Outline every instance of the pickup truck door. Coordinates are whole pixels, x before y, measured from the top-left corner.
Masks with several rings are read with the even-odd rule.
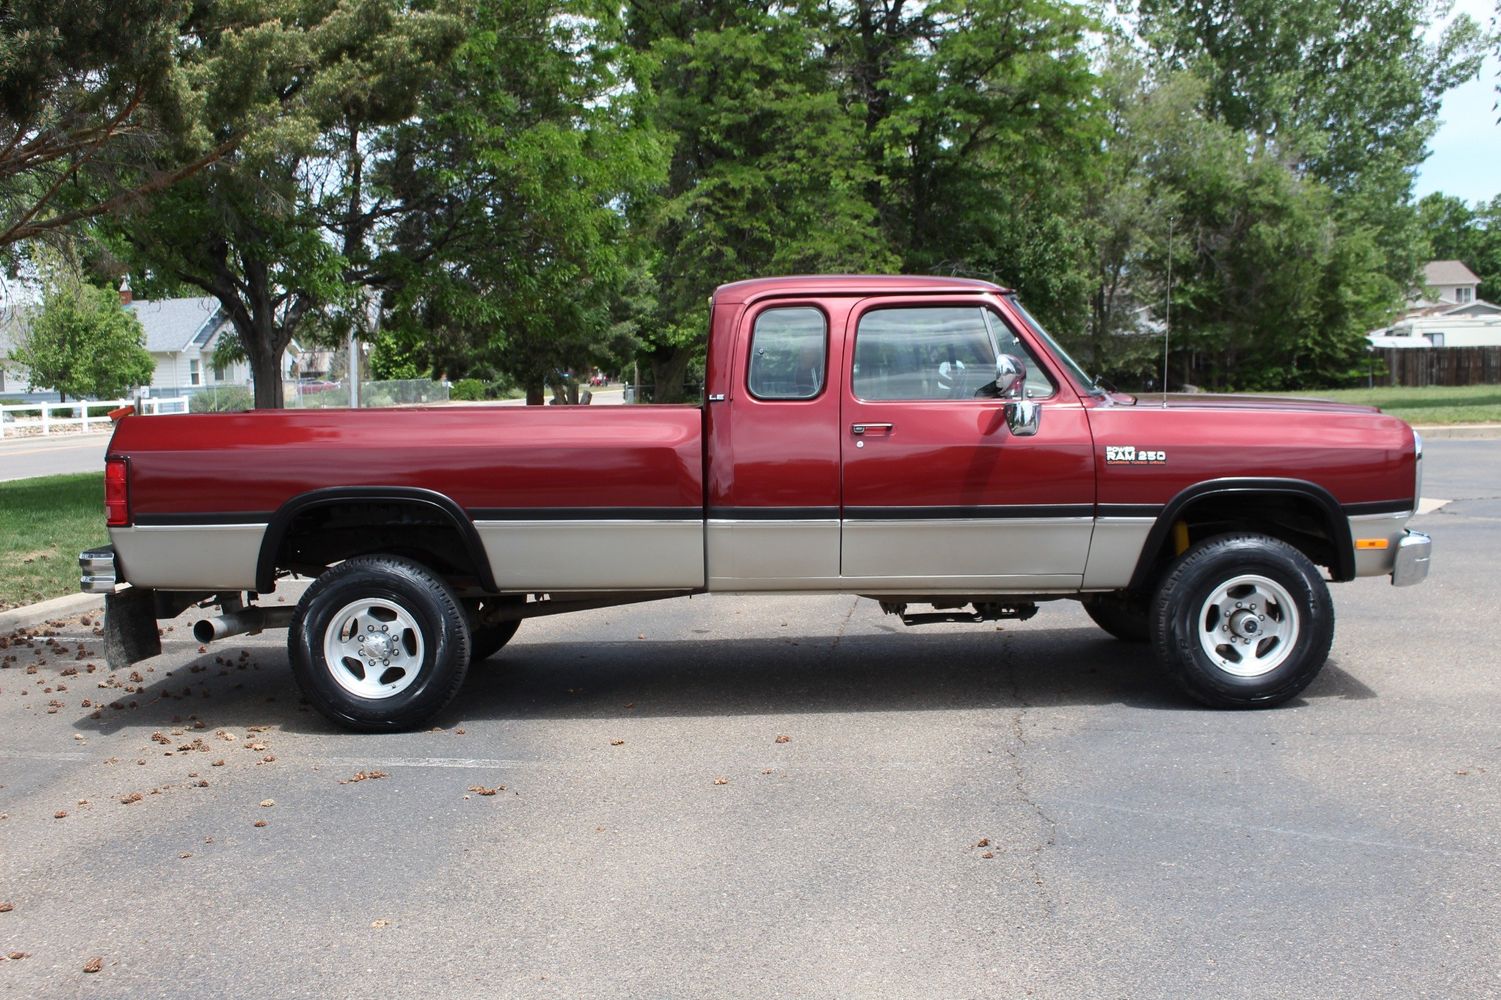
[[[1069,591],[1081,585],[1093,526],[1095,491],[1091,436],[1084,410],[1071,383],[1040,360],[1043,355],[997,297],[987,296],[953,300],[873,298],[857,303],[849,316],[841,393],[841,577],[863,591],[908,594]],[[996,351],[1021,356],[1028,366],[1028,395],[1040,403],[1041,423],[1035,436],[1015,436],[1007,427],[1003,400],[985,397],[987,382],[993,390]]]

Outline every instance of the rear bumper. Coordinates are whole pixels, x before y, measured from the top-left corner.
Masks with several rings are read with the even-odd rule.
[[[110,545],[84,551],[78,556],[81,574],[80,585],[82,592],[94,594],[109,594],[114,592],[118,579],[116,570],[114,548]]]
[[[1391,575],[1393,586],[1408,586],[1417,584],[1426,579],[1430,566],[1432,544],[1431,537],[1421,532],[1409,530],[1397,544],[1396,555]]]

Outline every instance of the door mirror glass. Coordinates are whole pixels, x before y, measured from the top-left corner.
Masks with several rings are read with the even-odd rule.
[[[1009,353],[997,356],[995,385],[997,398],[1006,399],[1021,399],[1024,395],[1027,373],[1026,363],[1021,359]]]

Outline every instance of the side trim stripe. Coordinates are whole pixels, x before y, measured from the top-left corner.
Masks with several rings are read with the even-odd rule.
[[[704,513],[700,507],[593,507],[571,508],[552,507],[548,508],[469,508],[466,513],[473,521],[549,521],[666,520],[703,521]]]
[[[1398,500],[1344,504],[1342,509],[1347,516],[1354,516],[1407,513],[1415,510],[1417,505],[1415,500],[1411,498]]]
[[[920,507],[845,507],[845,520],[938,520],[961,519],[1018,519],[1092,517],[1095,509],[1094,504],[1037,505],[934,506]]]
[[[212,512],[208,513],[175,513],[135,514],[132,525],[142,527],[171,526],[259,525],[267,525],[272,518],[271,512]]]

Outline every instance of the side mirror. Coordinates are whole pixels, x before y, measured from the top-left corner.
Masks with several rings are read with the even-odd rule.
[[[1041,409],[1035,401],[1025,398],[1026,363],[1015,355],[1003,354],[997,357],[996,370],[996,384],[999,397],[1005,401],[1004,411],[1008,427],[1012,434],[1018,436],[1031,436],[1037,433],[1040,425]]]
[[[1004,405],[1006,422],[1011,433],[1016,436],[1033,436],[1039,431],[1042,408],[1036,401],[1027,399],[1008,400]]]
[[[1015,355],[1003,354],[997,357],[995,382],[998,397],[1004,399],[1020,399],[1024,396],[1026,376],[1026,363]]]

